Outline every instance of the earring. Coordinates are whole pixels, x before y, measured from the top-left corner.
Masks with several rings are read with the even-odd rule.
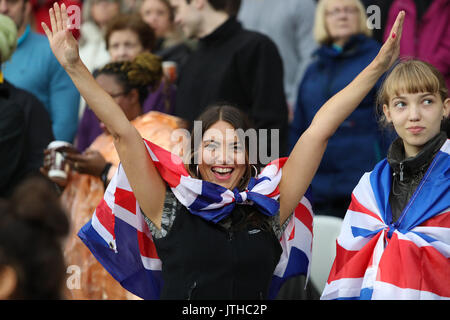
[[[199,172],[199,167],[200,166],[196,165],[196,174],[198,178],[200,177]]]
[[[255,170],[255,174],[253,176],[255,179],[258,175],[258,171],[256,166],[255,165],[251,165],[251,168]]]

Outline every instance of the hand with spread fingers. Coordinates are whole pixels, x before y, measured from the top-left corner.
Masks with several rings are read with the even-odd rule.
[[[50,44],[50,46],[55,56],[61,65],[65,68],[75,64],[80,60],[77,40],[73,36],[68,27],[68,16],[65,4],[59,5],[58,3],[54,3],[53,8],[49,9],[51,29],[43,22],[41,24],[43,29],[46,34]]]

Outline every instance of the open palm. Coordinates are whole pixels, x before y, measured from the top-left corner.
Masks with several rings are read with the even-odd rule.
[[[65,68],[76,63],[79,59],[78,43],[67,26],[68,16],[65,4],[59,6],[58,3],[54,3],[53,7],[49,10],[51,29],[44,23],[41,24],[46,34],[50,44],[50,46],[55,56],[61,65]]]

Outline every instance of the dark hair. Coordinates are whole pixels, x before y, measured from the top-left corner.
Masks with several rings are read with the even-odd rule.
[[[111,20],[107,27],[105,35],[106,49],[109,50],[109,41],[112,33],[116,31],[125,30],[130,30],[136,33],[143,48],[151,52],[155,48],[156,37],[153,29],[143,21],[139,15],[135,14],[120,14]]]
[[[230,10],[230,5],[229,1],[231,0],[208,0],[208,3],[216,10],[220,11],[224,11],[228,12],[229,8]],[[187,0],[185,1],[189,4],[191,1],[192,0]]]
[[[240,109],[226,102],[222,103],[217,103],[209,107],[196,119],[201,122],[201,132],[202,136],[212,125],[219,121],[224,121],[230,124],[235,129],[242,129],[244,132],[250,129],[254,128],[247,115]],[[234,230],[241,230],[245,228],[259,228],[265,231],[272,232],[272,229],[269,217],[261,213],[252,206],[238,206],[233,214],[233,222],[231,228]],[[241,180],[237,188],[242,192],[248,185],[250,179],[254,174],[252,168],[248,160],[249,140],[246,135],[238,138],[245,140],[246,164],[246,169]],[[196,134],[194,131],[196,127],[193,128],[191,136],[191,160],[189,164],[189,170],[192,176],[196,177],[196,165],[192,160],[194,154],[199,147],[192,138]]]
[[[149,93],[149,87],[153,90],[159,85],[163,74],[161,62],[161,58],[148,52],[138,54],[134,60],[130,61],[111,62],[107,64],[102,68],[93,73],[94,77],[97,77],[102,74],[115,76],[117,81],[122,87],[126,94],[135,88],[139,93],[139,99],[141,106],[142,106]]]
[[[214,124],[219,121],[224,121],[230,124],[235,129],[242,129],[244,132],[254,127],[246,114],[238,108],[225,102],[210,105],[196,120],[201,122],[201,132],[195,132],[196,127],[194,126],[191,133],[191,137],[198,136],[203,137],[204,133]],[[252,174],[252,170],[248,160],[249,141],[248,137],[239,137],[244,140],[246,156],[246,169],[239,185],[238,184],[238,189],[242,191],[246,188]],[[198,178],[196,170],[197,164],[193,160],[198,150],[200,141],[192,138],[191,141],[191,152],[190,156],[191,160],[189,163],[189,170],[191,175]]]
[[[227,8],[226,10],[229,15],[235,17],[233,16],[237,16],[241,6],[241,0],[228,0]]]
[[[66,270],[62,246],[62,241],[69,233],[69,219],[60,205],[56,194],[48,181],[36,176],[25,181],[17,187],[10,199],[0,199],[0,270],[7,266],[12,267],[17,275],[18,283],[10,298],[15,299],[63,299],[63,286],[65,282]]]

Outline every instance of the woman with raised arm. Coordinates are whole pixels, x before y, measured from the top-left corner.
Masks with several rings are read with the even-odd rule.
[[[304,195],[320,162],[328,141],[340,124],[356,107],[379,78],[397,59],[404,12],[400,13],[388,39],[373,62],[356,77],[354,81],[328,101],[318,112],[311,125],[299,139],[289,158],[273,161],[258,174],[253,172],[248,151],[248,141],[243,141],[238,129],[246,129],[241,116],[233,107],[217,106],[214,112],[207,110],[202,117],[201,140],[198,144],[192,143],[191,154],[200,156],[204,161],[184,166],[176,156],[164,151],[142,138],[110,96],[100,88],[79,58],[77,43],[67,28],[67,9],[56,4],[50,11],[51,29],[43,25],[54,53],[94,112],[103,122],[112,136],[121,161],[118,171],[105,194],[105,204],[98,207],[91,221],[81,230],[80,235],[97,258],[123,286],[144,298],[185,299],[256,299],[273,297],[283,277],[292,273],[291,267],[308,269],[311,240],[312,217],[309,211],[310,207]],[[309,234],[309,243],[299,238]],[[127,237],[130,229],[135,231],[134,237]],[[290,241],[298,241],[290,248]],[[162,275],[163,283],[158,282]]]

